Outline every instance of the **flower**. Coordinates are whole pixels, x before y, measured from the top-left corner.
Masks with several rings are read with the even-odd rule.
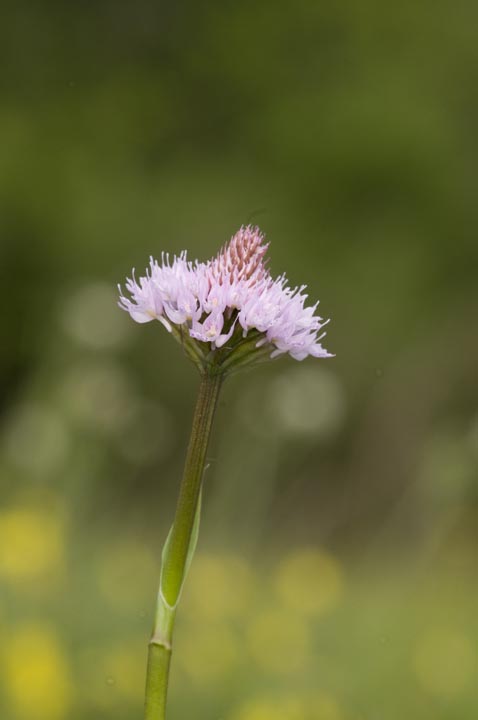
[[[306,286],[289,288],[285,274],[274,279],[269,272],[265,258],[268,247],[263,235],[257,227],[247,226],[240,229],[214,258],[205,263],[188,261],[186,251],[170,260],[169,254],[162,254],[160,263],[152,258],[145,275],[136,280],[134,272],[125,285],[131,298],[127,298],[120,289],[119,306],[128,312],[136,322],[142,323],[157,319],[182,343],[187,353],[201,369],[214,367],[219,372],[227,372],[237,367],[288,353],[297,361],[309,357],[332,357],[319,343],[326,332],[319,333],[327,322],[314,313],[318,304],[306,307]]]

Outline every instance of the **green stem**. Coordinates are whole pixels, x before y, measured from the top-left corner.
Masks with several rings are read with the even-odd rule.
[[[177,504],[174,522],[163,555],[163,562],[155,625],[149,647],[146,686],[145,711],[145,720],[164,720],[165,714],[173,631],[176,611],[190,558],[189,553],[195,518],[200,494],[206,456],[214,416],[222,381],[222,374],[203,373],[201,379],[183,477]]]

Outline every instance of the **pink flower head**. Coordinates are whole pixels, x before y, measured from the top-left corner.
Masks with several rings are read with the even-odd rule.
[[[318,334],[327,322],[315,314],[317,305],[306,307],[305,287],[288,288],[286,277],[272,278],[265,257],[268,247],[258,227],[247,226],[240,229],[214,258],[205,263],[188,261],[185,251],[171,261],[168,255],[162,255],[161,264],[151,258],[146,275],[137,281],[134,274],[126,281],[126,289],[131,297],[124,297],[120,286],[120,307],[128,312],[135,321],[142,323],[157,319],[181,342],[192,359],[202,368],[214,366],[218,372],[227,372],[233,368],[286,353],[300,361],[310,355],[314,357],[332,357],[319,343],[325,333]]]

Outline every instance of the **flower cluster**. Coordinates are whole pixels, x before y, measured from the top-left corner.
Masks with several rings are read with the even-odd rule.
[[[241,228],[215,258],[205,263],[188,261],[186,251],[171,260],[167,254],[162,255],[160,264],[152,258],[146,275],[136,280],[134,275],[125,282],[131,299],[124,296],[120,288],[120,307],[128,312],[135,321],[142,323],[157,319],[183,343],[195,361],[202,365],[213,360],[227,366],[234,354],[249,361],[289,353],[294,359],[301,360],[310,355],[316,357],[331,357],[319,342],[325,333],[318,333],[326,323],[315,312],[317,305],[305,308],[305,286],[290,288],[284,275],[274,279],[269,272],[265,258],[268,246],[258,228],[249,226]]]

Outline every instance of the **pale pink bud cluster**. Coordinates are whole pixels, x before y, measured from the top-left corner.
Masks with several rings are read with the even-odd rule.
[[[136,280],[135,276],[127,280],[126,287],[132,299],[124,296],[120,288],[120,307],[129,312],[132,318],[140,324],[157,318],[169,331],[179,330],[182,338],[185,334],[196,341],[208,344],[208,349],[214,351],[223,348],[231,350],[253,330],[257,335],[255,347],[269,350],[271,358],[287,352],[298,361],[310,355],[316,357],[331,357],[319,342],[325,333],[319,334],[326,322],[315,313],[318,303],[312,307],[305,307],[305,286],[289,289],[285,275],[273,280],[264,260],[268,246],[258,228],[248,226],[240,229],[216,257],[205,263],[187,261],[186,251],[171,260],[163,253],[160,264],[152,258],[146,275]]]

